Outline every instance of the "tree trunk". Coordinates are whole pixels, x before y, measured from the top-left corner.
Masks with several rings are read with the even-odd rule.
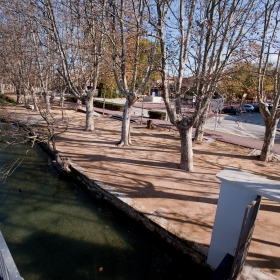
[[[122,126],[121,139],[118,143],[117,145],[120,146],[127,146],[131,144],[130,135],[130,121],[133,104],[129,99],[127,96],[125,106],[123,113]]]
[[[93,101],[93,95],[91,94],[85,97],[86,111],[86,125],[85,130],[88,131],[94,131],[94,118]]]
[[[79,99],[78,98],[76,104],[75,109],[76,111],[81,108],[82,104],[82,101]]]
[[[60,100],[59,104],[61,107],[62,109],[64,106],[64,101],[65,91],[63,90],[60,94]]]
[[[209,107],[209,104],[208,107],[207,105],[199,118],[197,122],[195,134],[194,140],[197,141],[202,141],[203,139],[205,126],[207,118],[208,111]]]
[[[35,95],[33,88],[31,91],[30,89],[31,96],[34,106],[34,110],[38,111],[38,107],[36,93]]]
[[[56,95],[56,91],[55,90],[51,91],[51,93],[50,102],[53,103]]]
[[[48,92],[47,91],[43,91],[43,94],[42,92],[45,101],[46,109],[46,114],[50,114],[51,110],[50,101],[50,97]]]
[[[18,102],[18,104],[22,103],[21,98],[21,94],[20,90],[16,88],[17,104]]]
[[[27,108],[29,103],[29,94],[26,93],[26,91],[23,91],[24,99],[24,104],[25,108]]]
[[[273,151],[274,144],[276,133],[277,126],[279,119],[278,119],[266,123],[265,129],[265,133],[263,145],[260,156],[260,160],[264,161],[268,161],[271,159]]]
[[[187,124],[180,126],[179,130],[181,142],[181,155],[180,168],[187,171],[193,171],[193,158],[192,139],[192,126],[189,127]]]
[[[60,99],[59,104],[61,108],[62,116],[62,120],[64,120],[64,102],[65,90],[62,90],[61,94],[60,92]]]

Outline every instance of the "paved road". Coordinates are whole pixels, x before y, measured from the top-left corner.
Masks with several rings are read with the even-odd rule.
[[[240,116],[221,114],[217,117],[214,115],[207,119],[206,126],[207,129],[244,137],[260,140],[262,141],[264,137],[265,128],[263,119],[260,113],[255,113],[249,114],[245,112]],[[143,104],[143,116],[148,118],[148,110],[158,110],[166,112],[165,107],[163,103],[147,103],[137,102],[133,109],[132,114],[136,116],[141,116],[142,112],[142,106]],[[118,98],[116,99],[106,99],[106,101],[122,104],[124,104],[126,99],[124,98]],[[275,143],[280,144],[280,131],[277,131],[276,136]],[[280,130],[280,121],[277,128]],[[103,98],[95,98],[99,100],[103,100]],[[189,111],[192,108],[188,108]]]
[[[215,116],[213,116],[207,120],[206,127],[208,129],[214,130],[239,136],[252,138],[254,139],[263,140],[264,137],[265,127],[263,119],[260,113],[255,113],[249,114],[244,112],[241,116],[229,115],[219,115],[217,119]],[[280,132],[277,130],[276,136],[275,143],[280,143]],[[280,122],[278,125],[278,129],[280,129]]]

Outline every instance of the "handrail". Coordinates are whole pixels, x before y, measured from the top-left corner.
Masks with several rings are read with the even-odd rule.
[[[0,279],[7,280],[18,280],[23,279],[20,275],[15,263],[9,250],[1,231],[0,232]]]
[[[10,277],[8,272],[7,267],[5,263],[4,257],[3,256],[1,251],[0,254],[0,279],[3,280],[10,280]]]

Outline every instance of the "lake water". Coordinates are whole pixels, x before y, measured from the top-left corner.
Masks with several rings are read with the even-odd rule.
[[[0,167],[17,158],[24,158],[22,163],[6,181],[0,181],[0,228],[6,241],[21,275],[25,280],[88,279],[126,279],[130,280],[139,279],[209,279],[209,271],[199,266],[183,254],[178,252],[144,229],[131,219],[114,207],[93,198],[77,185],[58,176],[50,164],[48,157],[38,147],[31,150],[26,154],[27,146],[17,146],[17,147],[0,150]]]

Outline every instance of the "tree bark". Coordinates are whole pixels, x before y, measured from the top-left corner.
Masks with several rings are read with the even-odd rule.
[[[202,141],[203,139],[205,126],[207,118],[207,115],[209,107],[209,101],[208,104],[203,111],[197,122],[195,134],[194,140],[197,141]]]
[[[38,111],[38,107],[36,94],[35,94],[33,89],[30,90],[32,100],[34,105],[34,110]]]
[[[29,93],[28,95],[24,89],[23,93],[24,97],[24,104],[25,108],[27,108],[29,103],[29,98],[30,100],[29,95]]]
[[[49,93],[47,91],[43,91],[43,94],[42,92],[45,101],[46,109],[46,114],[49,114],[51,112],[50,99]]]
[[[59,104],[61,107],[62,109],[64,106],[64,102],[65,90],[62,90],[60,94],[60,99]]]
[[[260,160],[264,161],[268,161],[271,159],[273,152],[274,144],[276,133],[277,126],[279,119],[275,120],[273,120],[269,122],[266,123],[265,130],[264,142],[262,148],[260,156]]]
[[[51,93],[50,102],[53,103],[55,98],[56,92],[54,89]]]
[[[17,94],[17,101],[16,101],[18,105],[20,102],[20,94]]]
[[[16,92],[15,90],[17,98],[17,104],[23,103],[21,101],[22,97],[21,99],[21,94],[20,89],[16,88]]]
[[[93,96],[94,95],[90,94],[89,95],[85,97],[86,113],[86,125],[85,130],[88,131],[94,131],[94,112],[93,107]]]
[[[192,126],[185,125],[181,125],[179,129],[181,144],[181,153],[180,168],[187,171],[193,171],[193,158],[192,139]]]
[[[129,97],[127,97],[126,100],[125,107],[123,112],[122,125],[121,140],[116,144],[119,146],[127,146],[131,144],[130,133],[130,122],[131,114],[133,106],[134,103],[132,102],[131,101]]]

